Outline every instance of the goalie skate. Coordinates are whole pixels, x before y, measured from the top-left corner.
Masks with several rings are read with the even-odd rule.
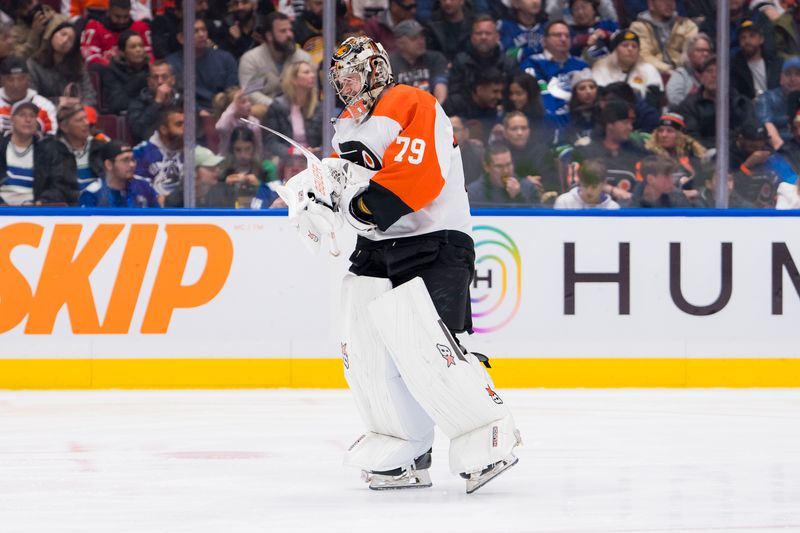
[[[373,490],[385,490],[415,488],[426,488],[432,486],[430,475],[428,470],[431,465],[431,449],[428,452],[416,458],[413,464],[405,468],[399,468],[383,472],[374,472],[362,471],[362,480],[369,483],[369,488]]]
[[[491,465],[479,472],[468,474],[462,472],[461,476],[466,479],[466,493],[470,494],[476,491],[487,483],[518,463],[519,459],[512,454],[507,458]]]
[[[399,475],[393,475],[374,473],[362,471],[362,479],[369,484],[370,490],[386,490],[416,488],[425,488],[433,486],[428,470],[421,470],[407,469],[402,471]]]

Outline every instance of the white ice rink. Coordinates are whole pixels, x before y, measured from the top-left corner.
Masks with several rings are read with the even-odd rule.
[[[514,413],[526,444],[518,450],[520,463],[475,494],[465,495],[463,482],[447,470],[447,440],[439,435],[434,449],[433,488],[373,493],[359,479],[359,473],[341,466],[342,451],[361,433],[356,411],[347,391],[260,390],[256,391],[160,391],[0,392],[0,533],[153,533],[390,532],[481,533],[646,531],[800,531],[800,390],[509,390],[500,392]]]

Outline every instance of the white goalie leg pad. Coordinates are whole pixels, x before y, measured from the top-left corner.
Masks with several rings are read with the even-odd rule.
[[[346,378],[359,411],[368,431],[346,453],[344,464],[371,471],[383,471],[409,466],[415,458],[427,452],[432,446],[434,434],[432,420],[409,392],[383,342],[368,315],[369,303],[392,288],[389,280],[348,274],[343,280],[341,298],[341,346]]]
[[[376,298],[369,306],[370,314],[404,381],[413,396],[451,440],[450,465],[452,473],[467,473],[479,470],[509,455],[518,442],[518,435],[510,411],[496,392],[482,364],[471,354],[462,352],[438,314],[422,279],[416,278]]]

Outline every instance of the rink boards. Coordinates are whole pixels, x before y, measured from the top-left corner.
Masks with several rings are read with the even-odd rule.
[[[0,388],[141,388],[344,387],[340,344],[337,336],[338,290],[355,237],[344,229],[338,233],[342,255],[331,258],[323,241],[320,256],[311,256],[281,213],[161,210],[156,216],[133,210],[6,209],[0,210]],[[471,349],[492,356],[494,382],[502,387],[800,387],[800,345],[796,334],[800,317],[800,229],[798,213],[755,211],[628,211],[617,213],[483,210],[474,216],[477,268],[472,290],[475,334],[462,340]]]

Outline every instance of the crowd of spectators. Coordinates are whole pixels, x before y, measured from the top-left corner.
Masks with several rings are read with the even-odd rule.
[[[716,175],[716,92],[719,76],[728,76],[731,131],[723,134],[730,145],[729,206],[797,208],[800,165],[800,3],[786,0],[731,0],[720,4],[699,0],[337,0],[337,39],[362,34],[381,42],[389,53],[396,80],[432,93],[451,118],[455,138],[461,149],[468,194],[472,207],[552,207],[556,209],[642,207],[714,207],[720,176]],[[183,0],[0,0],[0,205],[179,207],[184,203]],[[304,166],[303,157],[276,136],[266,134],[251,123],[260,123],[281,132],[322,156],[322,84],[327,83],[322,41],[322,0],[196,0],[194,24],[196,99],[195,188],[199,207],[264,208],[284,206],[273,189]],[[718,72],[715,50],[715,8],[729,9],[731,74]]]

